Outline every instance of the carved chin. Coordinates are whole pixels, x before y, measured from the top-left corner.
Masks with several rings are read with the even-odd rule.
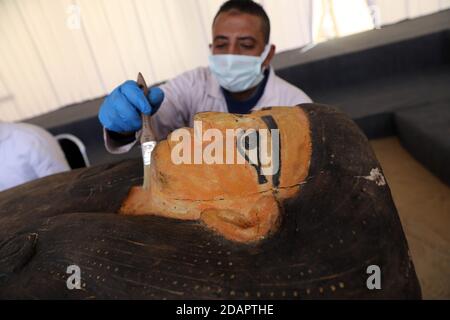
[[[224,113],[204,113],[196,115],[207,127],[222,130],[242,125],[246,128],[267,128],[268,124],[261,119],[270,117],[269,125],[276,126],[280,134],[280,168],[277,175],[261,177],[256,167],[249,164],[174,164],[171,160],[172,143],[168,139],[159,143],[153,154],[151,171],[150,190],[145,190],[140,187],[132,187],[120,210],[120,214],[133,215],[155,215],[184,220],[197,220],[229,240],[248,243],[261,240],[276,232],[282,218],[282,207],[283,201],[301,192],[301,186],[308,173],[311,156],[311,142],[308,119],[301,108],[291,107],[277,107],[255,112],[247,116],[237,116]]]

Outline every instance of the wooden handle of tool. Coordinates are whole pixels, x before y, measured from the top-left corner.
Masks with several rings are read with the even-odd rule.
[[[145,115],[143,112],[141,116],[142,122],[142,132],[140,142],[142,143],[150,141],[156,141],[156,139],[152,129],[150,119],[152,118],[148,115]]]
[[[142,132],[140,142],[142,143],[150,141],[155,141],[156,139],[152,129],[150,120],[151,116],[143,113],[141,114],[142,124]],[[148,87],[141,73],[139,72],[138,76],[137,81],[138,86],[140,87],[146,98],[148,95]]]

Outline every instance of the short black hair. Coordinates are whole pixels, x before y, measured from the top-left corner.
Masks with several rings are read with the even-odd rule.
[[[226,12],[233,11],[231,10],[236,10],[240,12],[249,14],[257,16],[261,19],[262,25],[262,29],[264,37],[264,40],[266,44],[269,42],[270,36],[270,22],[269,18],[264,9],[261,5],[251,0],[229,0],[222,4],[222,5],[214,17],[213,25],[219,14]]]

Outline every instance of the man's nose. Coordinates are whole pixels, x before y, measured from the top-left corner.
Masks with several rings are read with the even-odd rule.
[[[238,55],[242,54],[240,48],[239,43],[235,42],[233,42],[229,44],[227,54]]]

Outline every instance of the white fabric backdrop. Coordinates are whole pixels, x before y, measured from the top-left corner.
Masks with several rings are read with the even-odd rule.
[[[159,82],[170,78],[184,71],[207,63],[208,47],[210,42],[212,19],[223,0],[0,0],[0,120],[15,121],[45,113],[65,105],[86,100],[104,95],[126,79],[134,79],[140,70],[150,82]],[[272,42],[277,45],[278,51],[299,47],[311,42],[316,31],[312,27],[321,13],[317,8],[317,0],[259,0],[270,16],[272,25]],[[450,7],[450,0],[374,0],[379,4],[383,23],[392,23],[406,18],[433,12]],[[346,12],[341,8],[348,1],[360,2],[365,0],[333,0],[337,12]],[[354,30],[347,30],[345,34],[363,30],[372,26],[367,19]],[[359,14],[353,8],[352,13],[368,17],[367,8],[358,2]],[[338,24],[343,24],[348,18],[343,17]]]

